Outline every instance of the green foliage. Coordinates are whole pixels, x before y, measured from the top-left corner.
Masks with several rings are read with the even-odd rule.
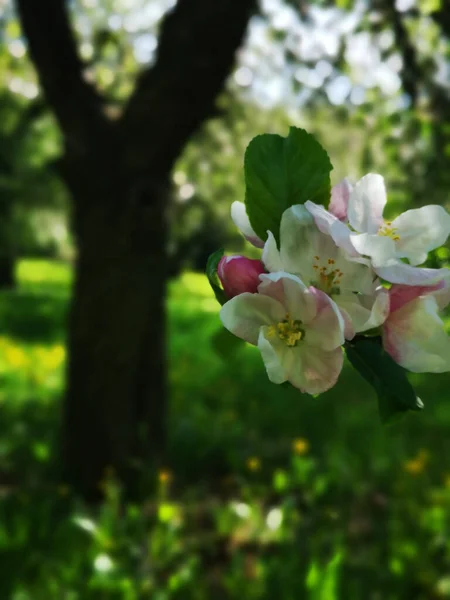
[[[227,361],[232,360],[236,352],[243,346],[243,340],[234,335],[224,328],[218,331],[211,339],[211,344],[218,355]]]
[[[220,249],[209,256],[206,267],[206,274],[209,282],[217,300],[222,306],[227,300],[223,289],[221,288],[219,279],[217,273],[217,268],[220,261],[224,254],[224,249]]]
[[[380,416],[384,423],[391,421],[406,411],[413,410],[421,410],[423,405],[408,380],[405,369],[398,365],[383,348],[379,337],[370,339],[357,339],[346,344],[347,357],[356,370],[373,386],[377,393]]]
[[[450,410],[446,400],[450,374],[412,377],[420,395],[434,398],[420,419],[406,419],[389,429],[379,426],[372,389],[346,365],[337,386],[316,400],[268,381],[257,349],[242,343],[237,360],[223,360],[215,351],[218,306],[204,274],[185,273],[170,285],[168,305],[171,406],[167,463],[157,476],[144,469],[141,476],[155,485],[144,488],[141,501],[128,502],[112,472],[104,480],[105,501],[96,507],[86,506],[60,477],[60,441],[54,436],[58,426],[64,367],[64,324],[71,278],[70,268],[64,264],[30,260],[19,263],[17,293],[0,293],[1,324],[0,337],[0,469],[3,484],[0,499],[0,597],[10,600],[69,598],[75,600],[208,600],[212,598],[263,600],[275,598],[286,600],[356,600],[373,597],[399,600],[448,597],[450,486],[450,456],[445,452],[450,428]]]
[[[282,213],[292,205],[301,204],[308,200],[327,204],[330,194],[330,173],[333,168],[326,152],[314,137],[302,129],[291,127],[286,138],[273,134],[259,135],[251,141],[245,154],[244,166],[246,187],[245,201],[248,215],[253,228],[261,239],[267,239],[267,230],[271,231],[279,239],[279,227]]]

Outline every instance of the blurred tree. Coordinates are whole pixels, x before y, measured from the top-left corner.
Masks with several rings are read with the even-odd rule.
[[[166,398],[164,298],[167,273],[165,211],[172,167],[189,138],[204,120],[213,115],[215,99],[233,63],[235,50],[241,43],[255,0],[180,0],[162,24],[156,63],[140,76],[135,89],[120,114],[107,110],[105,99],[87,80],[84,65],[77,51],[64,0],[48,0],[44,4],[32,0],[16,0],[24,33],[46,97],[56,116],[64,138],[64,152],[59,168],[72,196],[78,253],[73,300],[69,330],[69,357],[67,391],[65,405],[64,454],[69,478],[82,493],[94,496],[107,467],[113,467],[125,481],[133,482],[133,468],[152,462],[164,447]]]
[[[31,70],[30,65],[21,60],[25,51],[24,44],[17,39],[19,32],[17,21],[0,7],[0,199],[0,287],[10,287],[14,285],[15,267],[15,256],[25,247],[36,246],[34,233],[30,224],[36,211],[42,207],[56,209],[56,195],[49,193],[53,174],[48,166],[55,154],[51,136],[45,122],[46,107],[38,96],[37,87],[31,82],[22,78],[29,75]]]

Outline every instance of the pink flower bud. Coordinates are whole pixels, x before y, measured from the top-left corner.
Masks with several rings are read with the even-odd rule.
[[[217,273],[227,297],[231,298],[245,292],[256,293],[257,288],[260,283],[259,275],[266,272],[264,266],[260,260],[251,259],[238,255],[232,256],[223,256],[218,265]]]

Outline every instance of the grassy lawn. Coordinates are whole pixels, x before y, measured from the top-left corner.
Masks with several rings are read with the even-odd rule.
[[[268,383],[258,352],[245,344],[224,355],[220,340],[219,309],[202,274],[186,273],[171,285],[168,299],[171,400],[169,457],[167,466],[159,475],[159,491],[140,504],[124,504],[114,476],[104,481],[108,500],[96,509],[85,507],[55,475],[59,413],[65,357],[64,335],[71,276],[69,266],[43,261],[21,261],[18,270],[20,289],[0,294],[0,598],[16,600],[152,599],[230,599],[335,600],[422,599],[450,597],[450,376],[446,375],[414,376],[414,382],[426,408],[387,428],[380,425],[373,392],[350,368],[345,368],[336,387],[316,400],[289,388]]]

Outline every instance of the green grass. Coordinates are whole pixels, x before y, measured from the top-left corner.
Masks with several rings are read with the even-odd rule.
[[[232,353],[220,353],[218,307],[202,274],[187,273],[171,284],[168,305],[171,402],[168,464],[160,475],[159,490],[140,505],[121,502],[121,490],[113,477],[104,482],[108,500],[100,507],[90,509],[53,478],[53,465],[58,462],[56,439],[63,382],[65,325],[72,272],[67,265],[25,260],[18,265],[19,290],[0,294],[0,598],[16,600],[155,599],[207,600],[212,599],[353,600],[450,598],[450,400],[448,375],[414,376],[414,382],[426,408],[389,427],[381,426],[372,389],[346,366],[336,388],[316,399],[268,382],[258,351],[246,345],[235,346]]]

